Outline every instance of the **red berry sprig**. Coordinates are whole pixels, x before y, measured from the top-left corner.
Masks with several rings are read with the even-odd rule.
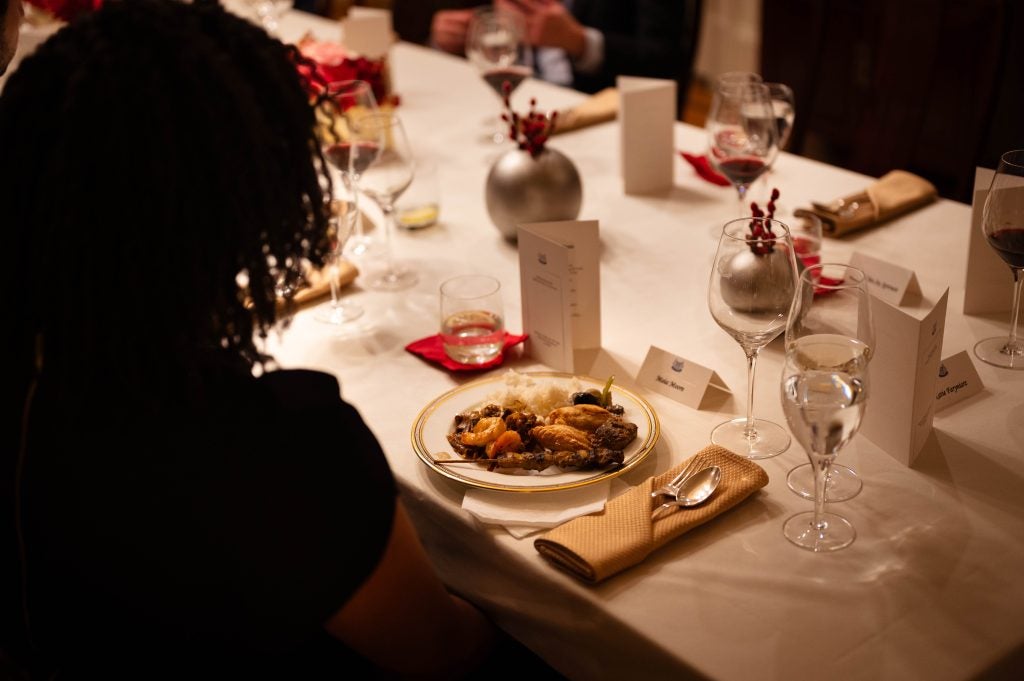
[[[751,202],[751,210],[753,219],[750,223],[751,234],[746,237],[752,252],[757,255],[765,255],[772,252],[774,248],[774,240],[777,236],[772,232],[770,222],[755,218],[765,218],[769,220],[773,220],[776,207],[775,201],[780,197],[779,189],[773,188],[767,207],[767,214],[761,210],[756,202]]]
[[[536,98],[530,99],[530,108],[525,117],[521,116],[512,110],[510,103],[511,84],[506,80],[502,86],[503,94],[503,101],[506,111],[501,117],[509,126],[509,137],[517,144],[520,149],[529,152],[532,158],[537,158],[543,151],[557,120],[558,112],[554,111],[549,116],[536,111]]]

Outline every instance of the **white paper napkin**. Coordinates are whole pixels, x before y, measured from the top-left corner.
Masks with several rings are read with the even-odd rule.
[[[503,526],[513,536],[520,538],[544,529],[552,528],[576,517],[602,511],[611,492],[611,480],[607,480],[576,489],[520,494],[473,488],[466,490],[461,507],[483,523]]]

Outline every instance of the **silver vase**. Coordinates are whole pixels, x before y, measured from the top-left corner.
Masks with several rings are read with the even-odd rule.
[[[778,248],[766,254],[756,254],[745,248],[736,252],[731,258],[722,260],[719,264],[721,270],[721,292],[723,301],[738,312],[759,313],[786,310],[793,298],[795,285],[789,261],[789,255],[784,249]],[[802,264],[797,258],[798,269],[802,269]]]
[[[527,151],[516,148],[504,153],[490,169],[486,183],[485,195],[487,210],[492,221],[506,239],[513,241],[517,239],[517,225],[521,223],[576,219],[582,203],[582,187],[579,173],[571,160],[556,149],[546,148],[534,159]]]

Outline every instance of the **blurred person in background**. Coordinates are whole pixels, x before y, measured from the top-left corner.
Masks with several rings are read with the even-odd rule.
[[[25,14],[20,0],[0,0],[0,18],[2,18],[2,25],[0,25],[0,77],[4,74],[17,49],[20,24]]]

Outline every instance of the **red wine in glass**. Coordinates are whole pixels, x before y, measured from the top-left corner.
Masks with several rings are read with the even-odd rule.
[[[328,162],[343,172],[349,172],[349,164],[351,155],[352,171],[357,175],[361,175],[373,162],[379,154],[379,145],[374,142],[359,141],[354,143],[344,142],[333,144],[326,148],[324,152]]]
[[[724,175],[735,185],[749,185],[766,171],[767,166],[763,160],[753,157],[735,157],[722,160],[717,163],[718,170]]]
[[[523,66],[509,66],[507,67],[500,67],[486,70],[482,74],[483,79],[495,90],[499,97],[504,97],[504,83],[509,82],[509,94],[515,91],[522,82],[533,73],[529,67]]]
[[[1002,259],[1013,269],[1024,269],[1024,228],[1007,228],[998,230],[986,235],[988,242]]]

